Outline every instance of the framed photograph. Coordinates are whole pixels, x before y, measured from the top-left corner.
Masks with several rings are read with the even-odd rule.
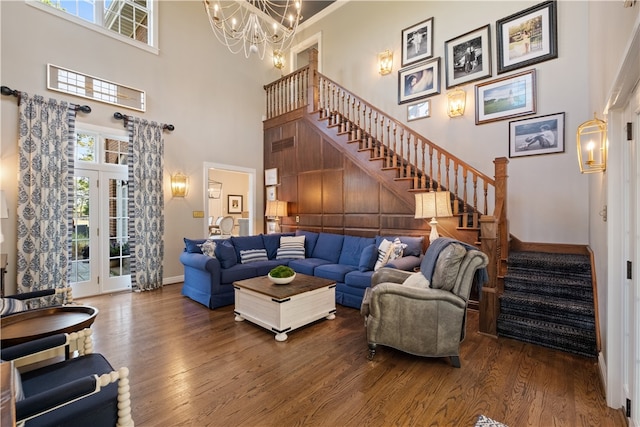
[[[426,100],[417,104],[407,105],[407,120],[410,121],[430,117],[430,100]]]
[[[267,230],[267,234],[273,234],[277,232],[277,229],[276,225],[277,225],[276,221],[268,221],[266,222]]]
[[[445,57],[446,85],[447,89],[463,84],[492,76],[491,68],[492,58],[491,54],[490,25],[486,25],[477,29],[445,42]]]
[[[243,209],[243,196],[239,195],[228,195],[228,209],[227,209],[229,214],[241,214]]]
[[[509,157],[516,157],[555,153],[560,153],[565,151],[564,125],[565,119],[565,112],[532,118],[519,120],[509,122]]]
[[[403,30],[401,34],[402,59],[401,63],[402,67],[427,59],[433,56],[433,17],[428,19]]]
[[[500,20],[496,21],[496,32],[498,55],[498,74],[528,66],[558,57],[557,38],[557,5],[555,0],[544,2]]]
[[[276,186],[268,186],[270,187],[266,187],[266,190],[267,200],[272,201],[276,200]]]
[[[279,184],[278,183],[278,172],[277,168],[273,168],[269,169],[265,169],[265,186],[270,186]]]
[[[407,103],[419,99],[438,94],[440,93],[440,57],[412,67],[399,70],[398,85],[398,104]]]
[[[475,91],[476,113],[475,118],[476,124],[481,124],[504,119],[536,113],[536,69],[475,85]]]

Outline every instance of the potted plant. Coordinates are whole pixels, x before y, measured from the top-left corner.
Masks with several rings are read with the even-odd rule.
[[[273,283],[278,284],[287,284],[291,282],[295,279],[296,272],[290,267],[281,265],[274,268],[269,272],[268,277]]]

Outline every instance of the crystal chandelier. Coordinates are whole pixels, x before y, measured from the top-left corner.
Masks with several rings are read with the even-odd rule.
[[[256,53],[263,60],[268,46],[272,51],[284,51],[289,47],[301,19],[301,0],[282,0],[278,1],[264,0],[238,0],[230,1],[202,0],[213,31],[219,41],[225,45],[234,54],[243,50],[246,58],[252,53]]]

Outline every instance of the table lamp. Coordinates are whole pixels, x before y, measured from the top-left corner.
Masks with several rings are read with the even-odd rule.
[[[430,224],[431,228],[429,239],[432,242],[439,237],[437,230],[437,217],[452,217],[450,193],[447,191],[435,191],[431,192],[416,193],[415,196],[416,203],[415,218],[431,218]]]
[[[267,205],[265,211],[265,217],[269,218],[273,218],[275,223],[275,231],[280,233],[280,228],[279,221],[280,217],[288,216],[287,207],[287,201],[272,200],[268,200]]]

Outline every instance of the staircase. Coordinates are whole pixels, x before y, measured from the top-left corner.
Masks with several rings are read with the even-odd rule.
[[[593,287],[589,255],[536,252],[513,251],[509,253],[507,272],[504,281],[504,292],[500,297],[500,313],[497,323],[498,336],[515,339],[588,357],[597,357],[597,347]]]

